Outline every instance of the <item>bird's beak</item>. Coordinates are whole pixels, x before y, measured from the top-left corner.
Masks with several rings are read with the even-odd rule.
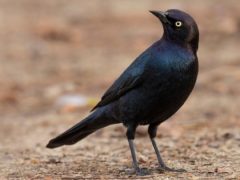
[[[159,18],[162,23],[167,24],[171,24],[171,22],[167,19],[167,15],[168,13],[167,12],[157,11],[152,11],[151,9],[150,13],[151,13],[158,18]]]

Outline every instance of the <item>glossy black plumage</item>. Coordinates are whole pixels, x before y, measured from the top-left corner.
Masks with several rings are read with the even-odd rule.
[[[165,12],[155,11],[149,11],[160,19],[163,25],[164,31],[162,38],[151,46],[138,57],[122,74],[105,93],[100,101],[93,109],[93,113],[73,127],[50,141],[46,147],[53,148],[65,145],[73,144],[99,129],[112,124],[123,123],[127,128],[127,135],[133,159],[133,163],[136,173],[140,174],[144,174],[138,166],[135,153],[133,142],[135,131],[138,125],[150,125],[148,131],[158,158],[160,168],[166,170],[172,170],[165,165],[162,160],[154,140],[158,125],[165,121],[181,107],[191,92],[195,84],[198,72],[198,61],[197,57],[198,41],[199,37],[198,28],[191,16],[179,10],[169,10]]]

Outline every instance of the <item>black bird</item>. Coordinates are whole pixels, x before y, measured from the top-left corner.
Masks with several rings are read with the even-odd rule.
[[[49,148],[55,148],[64,145],[71,145],[79,141],[99,129],[113,124],[122,123],[127,129],[126,135],[128,140],[133,162],[133,167],[137,175],[144,175],[144,169],[140,169],[138,164],[133,141],[135,136],[135,132],[138,125],[149,125],[148,132],[159,163],[159,169],[169,171],[184,171],[181,169],[172,169],[166,166],[161,157],[155,141],[158,126],[176,112],[184,103],[190,94],[196,82],[198,71],[198,62],[197,53],[199,37],[199,33],[197,25],[193,18],[185,12],[176,9],[172,9],[165,12],[159,11],[149,11],[161,21],[164,31],[162,38],[147,49],[127,68],[105,93],[100,101],[93,109],[91,114],[83,120],[65,132],[50,141],[47,146]]]

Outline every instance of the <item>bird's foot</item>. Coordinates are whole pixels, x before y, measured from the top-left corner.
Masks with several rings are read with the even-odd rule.
[[[188,172],[184,169],[178,169],[170,168],[166,166],[161,166],[157,168],[159,169],[158,170],[162,173],[167,171],[172,172]]]
[[[150,171],[146,168],[139,168],[135,169],[126,169],[125,172],[129,175],[130,175],[145,176],[150,174]]]
[[[141,176],[145,176],[150,174],[150,171],[146,168],[139,168],[139,169],[135,171],[136,175]]]

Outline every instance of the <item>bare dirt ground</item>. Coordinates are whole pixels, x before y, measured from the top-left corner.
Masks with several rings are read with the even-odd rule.
[[[75,0],[71,1],[57,0],[49,1],[45,0],[39,1],[24,0],[16,1],[1,0],[0,5],[0,140],[0,179],[154,179],[240,179],[240,69],[240,7],[238,1],[179,1],[145,1],[141,0],[125,1]],[[69,94],[79,94],[89,97],[101,97],[102,93],[136,56],[162,35],[162,29],[157,20],[146,11],[152,9],[164,9],[177,8],[185,10],[194,16],[199,25],[201,35],[199,54],[200,70],[197,84],[193,93],[182,109],[167,122],[161,125],[158,131],[158,145],[167,164],[173,167],[186,169],[188,173],[161,173],[156,170],[157,161],[146,132],[146,127],[140,127],[137,132],[136,145],[141,167],[148,167],[152,174],[142,177],[125,174],[124,169],[131,167],[131,158],[125,134],[125,129],[120,125],[108,127],[95,133],[74,146],[51,150],[44,148],[48,140],[74,124],[88,114],[91,106],[78,107],[66,106],[62,107],[56,106],[56,101],[64,95]]]

